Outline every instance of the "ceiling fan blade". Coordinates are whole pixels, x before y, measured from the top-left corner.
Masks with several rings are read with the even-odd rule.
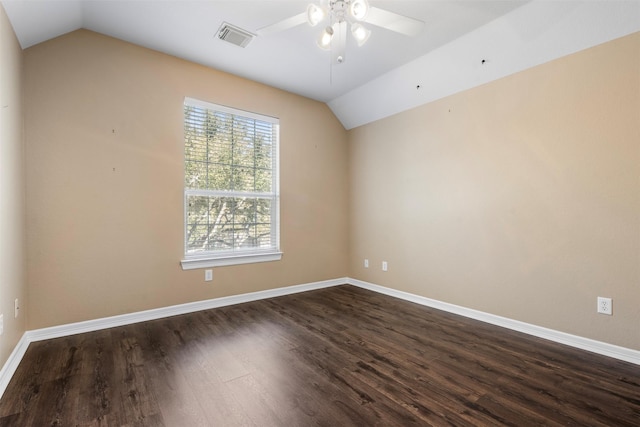
[[[284,31],[307,22],[307,13],[305,12],[299,14],[270,25],[260,28],[255,32],[260,36],[264,36],[279,32]]]
[[[382,9],[371,6],[364,22],[402,34],[413,37],[418,35],[424,27],[425,23],[419,20],[401,15]]]

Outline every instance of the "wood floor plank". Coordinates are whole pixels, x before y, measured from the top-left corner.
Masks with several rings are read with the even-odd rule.
[[[345,413],[341,405],[325,405],[326,400],[339,399],[342,394],[341,388],[331,382],[330,378],[319,377],[315,368],[309,365],[292,350],[300,350],[301,345],[291,346],[289,341],[281,339],[284,333],[292,333],[291,329],[283,330],[281,325],[270,324],[266,328],[256,323],[252,334],[247,334],[239,345],[234,346],[237,355],[253,366],[252,376],[264,386],[269,388],[269,392],[277,396],[282,408],[291,412],[298,422],[290,425],[352,425],[357,420],[361,426],[367,424],[367,418],[350,412]],[[255,353],[256,340],[264,351],[260,354]],[[316,418],[321,414],[333,423],[322,422]]]
[[[0,403],[0,426],[41,426],[56,425],[101,426],[424,426],[640,426],[640,367],[351,286],[346,285],[226,307],[30,344]]]
[[[119,393],[118,403],[119,407],[115,409],[122,413],[122,418],[133,425],[150,425],[157,422],[160,409],[157,402],[153,397],[153,392],[145,379],[146,374],[144,356],[136,337],[127,335],[125,331],[118,333],[114,331],[113,341],[118,351],[114,351],[114,363],[116,370],[114,377],[114,385],[118,385],[117,389]]]

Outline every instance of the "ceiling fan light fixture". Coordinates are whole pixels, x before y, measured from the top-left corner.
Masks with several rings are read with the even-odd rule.
[[[366,28],[362,25],[358,23],[351,24],[351,32],[359,47],[360,46],[364,45],[371,35],[371,31]]]
[[[308,5],[307,10],[307,21],[311,26],[315,26],[322,21],[325,17],[325,11],[321,7],[313,3]]]
[[[352,17],[357,20],[360,21],[364,20],[367,15],[369,11],[369,5],[367,0],[355,0],[351,2],[349,10]]]
[[[334,31],[332,27],[331,26],[327,26],[325,30],[323,31],[318,40],[317,43],[320,48],[324,50],[329,50],[331,46],[331,41],[333,37],[334,33]]]

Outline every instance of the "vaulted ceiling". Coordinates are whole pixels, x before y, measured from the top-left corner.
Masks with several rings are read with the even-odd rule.
[[[331,66],[329,53],[318,48],[315,43],[320,30],[305,23],[278,33],[256,37],[244,48],[219,40],[215,35],[224,21],[255,34],[260,28],[304,12],[310,0],[243,1],[112,0],[1,0],[22,47],[27,48],[81,27],[260,82],[327,103],[348,130],[360,125],[627,34],[640,30],[640,1],[624,1],[468,0],[368,1],[373,6],[424,21],[424,29],[418,36],[410,37],[368,24],[373,34],[363,47],[348,38],[345,63]]]

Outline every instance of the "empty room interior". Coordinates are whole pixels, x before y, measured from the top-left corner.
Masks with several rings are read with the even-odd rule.
[[[48,1],[0,0],[0,426],[80,425],[85,426],[531,425],[640,426],[640,1],[443,1],[308,0],[286,1]]]

